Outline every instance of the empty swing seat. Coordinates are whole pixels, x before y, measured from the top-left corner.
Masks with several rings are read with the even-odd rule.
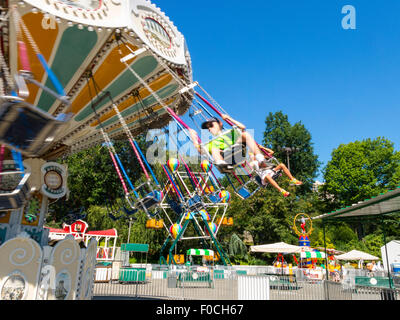
[[[242,187],[237,190],[237,194],[243,199],[247,199],[251,197],[252,194],[246,187]]]
[[[175,201],[171,200],[167,200],[167,202],[170,207],[173,211],[179,215],[183,213],[183,210],[180,204]]]
[[[235,193],[241,198],[245,200],[251,197],[261,188],[259,184],[255,181],[257,180],[253,178],[252,178],[246,182],[246,183],[242,185],[237,189],[235,189]],[[250,191],[249,186],[249,185],[253,183],[257,186],[256,187],[253,191]]]
[[[15,210],[23,207],[29,195],[30,191],[28,184],[28,180],[30,176],[30,173],[26,173],[22,174],[21,172],[5,172],[1,174],[2,180],[1,185],[4,189],[5,181],[5,177],[13,175],[22,175],[22,179],[18,183],[18,184],[13,191],[9,192],[0,191],[0,211],[9,210]]]
[[[139,200],[140,205],[147,211],[152,209],[160,203],[161,199],[161,195],[159,191],[153,191],[149,193],[143,198],[144,199]]]
[[[21,102],[5,101],[0,106],[0,142],[17,151],[28,156],[40,156],[49,149],[50,145],[54,142],[56,136],[62,127],[69,120],[70,116],[60,115],[57,119],[47,113],[25,102]]]
[[[136,209],[130,210],[124,206],[122,207],[124,208],[122,208],[126,215],[129,216],[133,215],[139,211]]]
[[[187,201],[187,205],[188,205],[190,211],[198,211],[204,208],[204,205],[200,196],[199,195],[195,195]]]
[[[213,193],[212,193],[208,195],[209,200],[214,203],[220,203],[221,201],[221,199]]]

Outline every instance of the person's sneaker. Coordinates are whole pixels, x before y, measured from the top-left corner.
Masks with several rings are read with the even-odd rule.
[[[290,193],[283,189],[282,188],[281,193],[284,197],[289,197],[290,195]]]
[[[221,169],[225,171],[230,171],[234,169],[234,167],[233,166],[228,164],[226,161],[222,160],[218,160],[217,162],[216,160],[216,166],[217,166]]]
[[[298,185],[299,186],[303,184],[302,182],[294,178],[294,180],[293,178],[290,182],[291,185]]]

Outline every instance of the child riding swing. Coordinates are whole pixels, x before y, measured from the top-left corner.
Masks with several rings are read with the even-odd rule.
[[[239,130],[230,130],[227,134],[223,134],[222,129],[222,122],[216,118],[212,118],[202,124],[201,129],[208,129],[211,135],[218,137],[205,145],[206,149],[211,155],[215,161],[216,165],[225,170],[233,170],[234,166],[230,163],[227,162],[223,155],[224,151],[229,150],[233,145],[242,144],[243,148],[249,147],[250,151],[249,153],[251,161],[250,165],[260,176],[263,185],[270,184],[278,190],[284,197],[288,197],[291,194],[279,186],[279,184],[273,179],[281,170],[285,173],[294,185],[302,185],[302,182],[294,178],[286,166],[282,163],[275,166],[268,162],[265,155],[261,150],[262,149],[272,156],[274,151],[258,145],[248,132],[246,132],[246,127],[241,123],[233,119],[229,115],[221,115],[222,119],[231,123]],[[189,132],[193,142],[198,141],[196,132],[192,128]],[[200,154],[204,152],[199,143],[194,143],[196,148]]]

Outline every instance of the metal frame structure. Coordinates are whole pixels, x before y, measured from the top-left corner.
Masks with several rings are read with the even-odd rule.
[[[377,196],[341,209],[312,218],[314,220],[322,220],[324,240],[324,247],[326,252],[326,224],[332,222],[341,220],[344,221],[351,221],[364,222],[377,221],[381,223],[383,240],[384,242],[386,254],[386,258],[388,260],[386,235],[386,231],[384,222],[386,217],[400,213],[400,185],[395,189],[381,194]],[[389,287],[393,290],[392,278],[392,274],[391,274],[388,261],[387,260],[388,269]],[[328,262],[326,257],[325,263],[328,267]],[[327,276],[328,278],[328,268],[326,268]]]
[[[217,238],[218,231],[226,214],[229,204],[221,202],[216,203],[211,200],[207,194],[201,195],[201,191],[198,187],[194,188],[190,188],[187,182],[190,178],[187,172],[182,171],[178,171],[173,174],[187,193],[184,200],[179,203],[182,213],[179,214],[171,208],[171,204],[167,202],[168,195],[173,189],[169,181],[164,188],[166,191],[160,204],[161,212],[159,215],[165,215],[165,221],[171,225],[180,224],[183,228],[175,238],[170,234],[169,227],[164,223],[165,228],[169,234],[166,239],[160,252],[160,264],[166,264],[167,260],[164,256],[165,251],[169,245],[167,256],[171,256],[170,263],[176,264],[172,254],[179,241],[192,240],[196,239],[200,241],[204,249],[209,249],[213,246],[217,249],[222,261],[226,265],[231,265],[230,261],[223,249]],[[202,179],[201,190],[207,189],[207,183],[210,178],[209,173],[201,172],[192,172],[192,174],[198,177],[201,175]],[[193,226],[197,236],[184,237],[190,222]],[[215,233],[210,228],[209,223],[215,223],[218,215],[222,217]],[[208,221],[200,214],[203,209],[210,214],[210,220]]]

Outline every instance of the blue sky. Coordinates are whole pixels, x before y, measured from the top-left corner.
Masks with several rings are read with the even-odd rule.
[[[341,144],[363,139],[383,136],[394,142],[396,151],[400,149],[400,136],[399,132],[400,110],[400,1],[396,0],[323,0],[291,0],[215,1],[153,0],[170,18],[186,38],[192,58],[194,77],[233,117],[255,130],[255,138],[261,143],[267,114],[281,110],[288,115],[290,123],[301,122],[311,133],[315,151],[324,167],[331,158],[331,152]],[[353,5],[356,10],[356,30],[343,30],[341,21],[345,15],[341,13],[343,5]]]

